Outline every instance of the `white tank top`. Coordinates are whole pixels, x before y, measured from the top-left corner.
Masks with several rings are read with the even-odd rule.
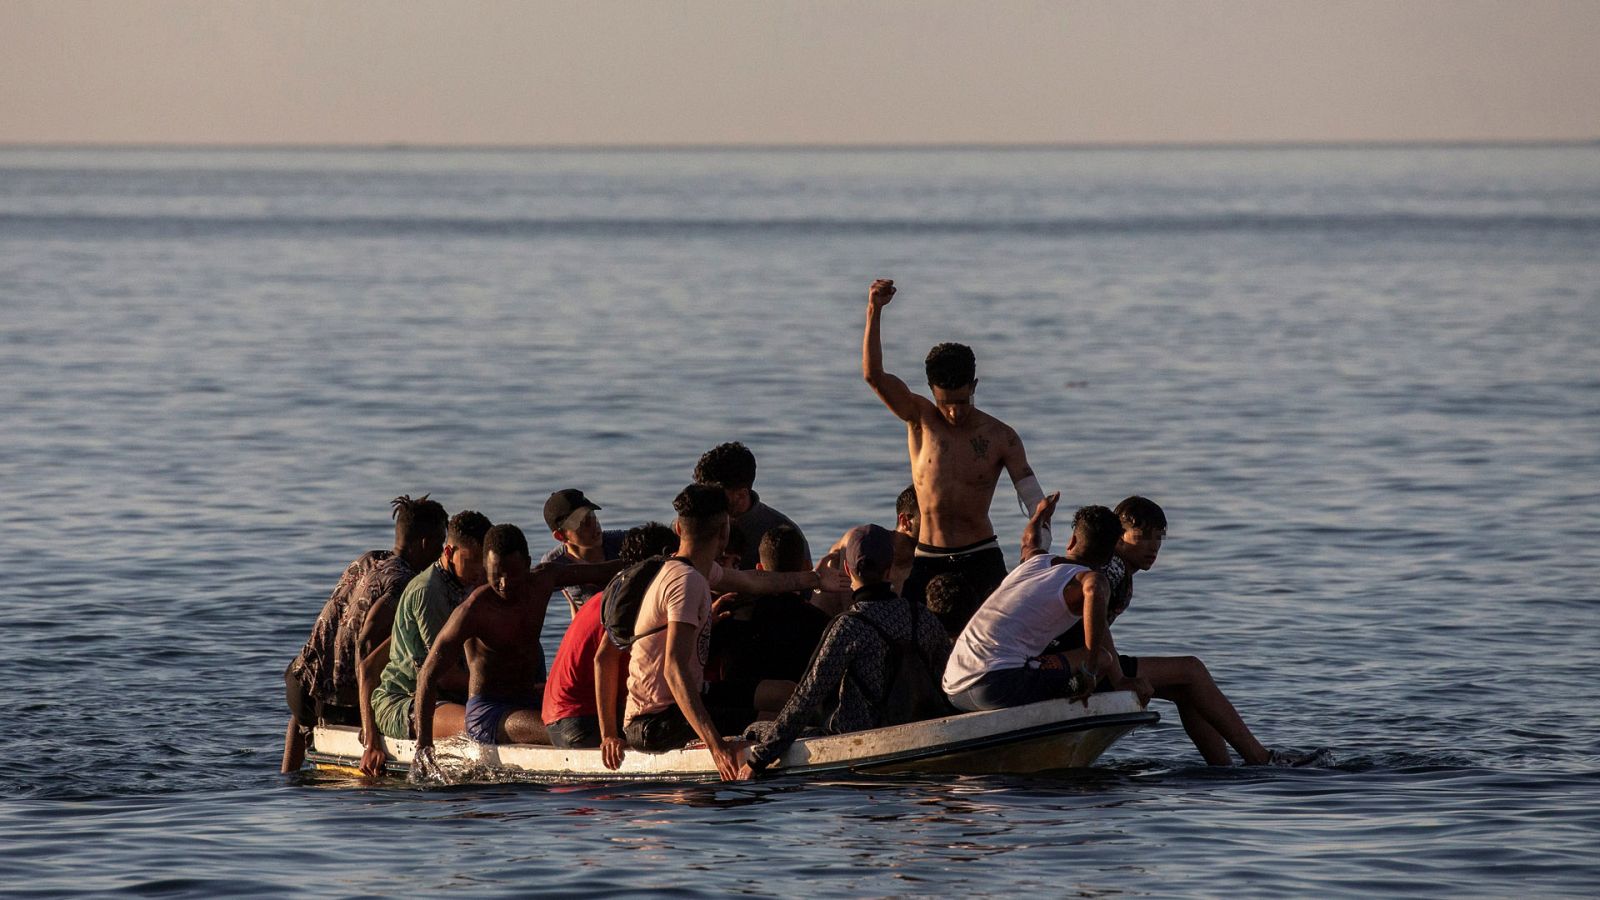
[[[1070,563],[1051,565],[1052,554],[1044,553],[1026,560],[1012,570],[973,616],[955,642],[941,683],[947,694],[953,695],[969,688],[985,673],[1022,668],[1041,653],[1052,640],[1073,626],[1080,618],[1067,610],[1063,592],[1068,582],[1079,573],[1089,571],[1088,567]]]

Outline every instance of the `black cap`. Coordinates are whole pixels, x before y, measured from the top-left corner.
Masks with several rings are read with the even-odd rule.
[[[561,525],[574,511],[584,508],[598,510],[602,508],[587,498],[582,491],[574,488],[560,490],[550,495],[544,506],[543,514],[546,522],[551,531],[561,530]]]

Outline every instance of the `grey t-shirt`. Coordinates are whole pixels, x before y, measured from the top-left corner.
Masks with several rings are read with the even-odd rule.
[[[800,531],[797,525],[784,514],[761,502],[759,495],[752,491],[752,507],[742,515],[731,520],[730,527],[739,533],[744,542],[745,550],[739,566],[741,570],[753,570],[759,561],[759,548],[762,539],[768,531],[780,525],[787,525]],[[810,556],[808,542],[805,549]],[[800,538],[805,541],[803,531]]]

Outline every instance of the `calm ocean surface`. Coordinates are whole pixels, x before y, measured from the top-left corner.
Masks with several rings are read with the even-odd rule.
[[[0,893],[271,894],[860,894],[1594,896],[1600,883],[1600,147],[1025,151],[373,152],[0,150],[0,484],[15,524],[0,550],[9,588],[0,599],[0,676],[10,707],[0,745]],[[823,545],[859,521],[892,523],[894,495],[909,480],[902,429],[859,379],[859,341],[868,282],[892,276],[902,290],[885,317],[886,363],[914,384],[931,343],[962,339],[979,354],[979,403],[1017,427],[1043,483],[1074,505],[1146,493],[1167,508],[1172,536],[1116,633],[1125,653],[1200,655],[1268,746],[1330,749],[1326,769],[1205,769],[1165,703],[1163,724],[1116,744],[1095,771],[1045,778],[898,779],[621,788],[511,784],[435,789],[276,773],[285,718],[281,676],[345,563],[392,540],[387,500],[421,492],[538,531],[544,496],[581,485],[616,527],[666,517],[703,449],[741,439],[759,456],[758,491]],[[1002,488],[994,516],[1012,563],[1023,519]],[[567,619],[557,603],[544,639],[552,654]]]

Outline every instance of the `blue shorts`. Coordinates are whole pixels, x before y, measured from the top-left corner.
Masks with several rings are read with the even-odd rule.
[[[473,696],[468,699],[465,711],[465,732],[468,737],[481,744],[497,744],[500,725],[512,712],[518,709],[528,708],[526,704],[504,701],[482,696]]]

